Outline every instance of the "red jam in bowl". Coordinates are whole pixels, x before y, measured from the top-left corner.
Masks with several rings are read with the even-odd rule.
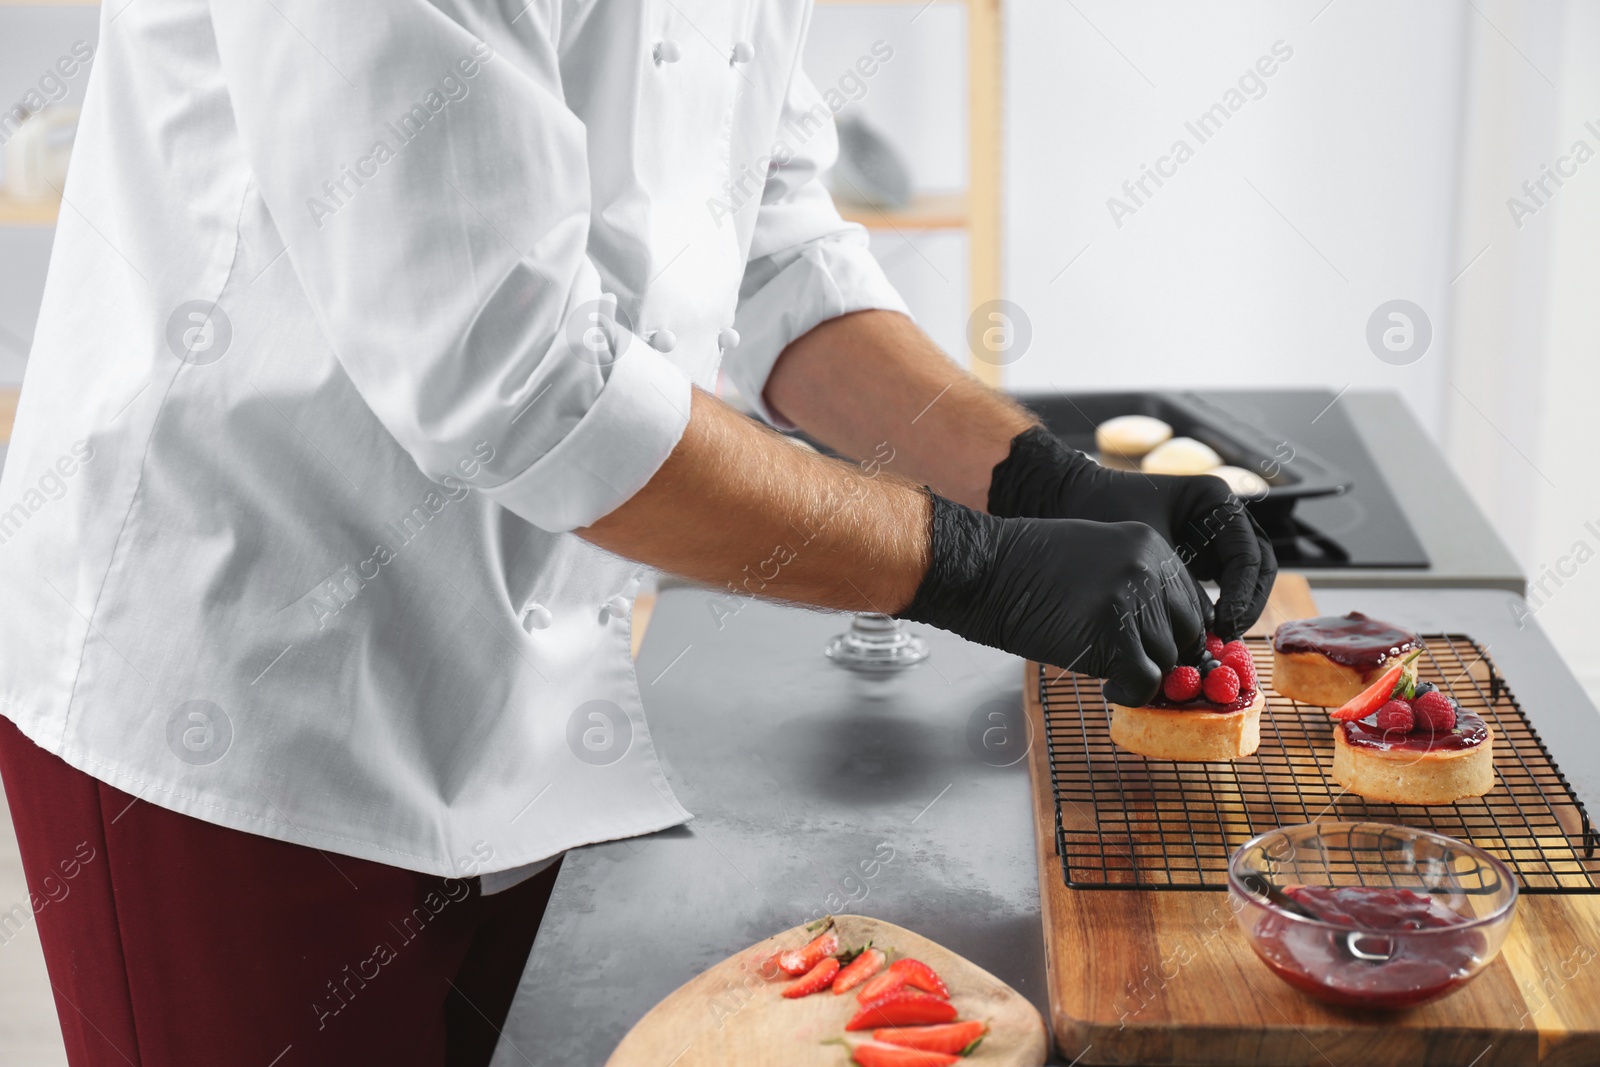
[[[1451,930],[1472,921],[1427,896],[1404,888],[1366,887],[1289,886],[1284,892],[1327,921],[1361,928],[1358,934],[1268,913],[1256,926],[1255,949],[1266,964],[1287,983],[1325,1001],[1351,1006],[1396,1009],[1412,1007],[1448,993],[1468,981],[1487,950],[1487,941],[1479,930]]]
[[[1288,621],[1277,627],[1273,641],[1275,650],[1284,653],[1310,652],[1322,654],[1334,662],[1352,668],[1366,670],[1380,667],[1387,659],[1415,649],[1418,640],[1416,634],[1371,618],[1359,612],[1352,612],[1342,617],[1322,617]]]
[[[1372,749],[1421,752],[1438,751],[1456,751],[1473,748],[1483,743],[1488,735],[1488,726],[1481,717],[1457,706],[1456,726],[1451,731],[1435,733],[1426,728],[1420,728],[1404,733],[1394,729],[1384,730],[1377,726],[1374,717],[1342,723],[1347,743],[1352,745]]]

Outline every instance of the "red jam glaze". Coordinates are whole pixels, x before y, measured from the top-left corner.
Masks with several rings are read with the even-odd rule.
[[[1390,887],[1294,885],[1285,888],[1285,893],[1314,913],[1323,921],[1375,931],[1390,932],[1442,928],[1460,925],[1470,920],[1436,902],[1432,896],[1404,888]]]
[[[1274,631],[1274,650],[1284,653],[1308,652],[1319,653],[1336,663],[1356,669],[1367,670],[1381,666],[1386,660],[1417,647],[1418,640],[1415,634],[1356,612],[1352,612],[1343,617],[1323,617],[1285,622]]]
[[[1363,719],[1342,723],[1346,741],[1353,746],[1373,749],[1422,752],[1435,751],[1458,751],[1473,748],[1483,743],[1488,735],[1488,726],[1480,716],[1458,707],[1456,725],[1451,731],[1437,734],[1422,726],[1406,734],[1395,730],[1383,731],[1376,724],[1376,715]]]
[[[1223,705],[1214,703],[1202,696],[1189,701],[1181,702],[1172,702],[1163,692],[1159,692],[1145,707],[1168,710],[1205,711],[1217,713],[1229,713],[1241,711],[1249,707],[1255,699],[1256,690],[1240,691],[1239,696],[1231,703]]]
[[[1306,924],[1277,914],[1268,914],[1256,927],[1255,950],[1269,967],[1291,985],[1320,998],[1349,1006],[1395,1009],[1409,1008],[1447,993],[1468,981],[1488,945],[1478,930],[1448,930],[1471,921],[1428,897],[1403,888],[1291,886],[1284,891],[1327,920],[1398,936],[1360,935],[1359,945],[1367,954],[1388,954],[1388,960],[1361,960],[1348,950],[1347,933]]]

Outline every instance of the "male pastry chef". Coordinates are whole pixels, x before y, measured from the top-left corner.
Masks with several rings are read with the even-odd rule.
[[[72,1065],[486,1063],[565,849],[659,830],[689,819],[657,762],[630,660],[630,598],[652,569],[729,590],[839,611],[880,611],[1100,678],[1117,701],[1142,704],[1208,625],[1231,639],[1260,613],[1276,569],[1270,547],[1220,480],[1113,473],[1057,443],[1027,411],[968,376],[923,334],[819,179],[837,151],[829,110],[799,66],[811,7],[802,0],[489,3],[485,0],[145,0],[107,7],[0,497],[4,701],[0,761],[47,962]],[[768,424],[804,430],[848,459],[801,450],[714,395],[720,369]],[[1214,612],[1198,582],[1220,584]]]

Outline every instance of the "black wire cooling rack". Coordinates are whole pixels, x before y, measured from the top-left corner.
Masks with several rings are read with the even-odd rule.
[[[1418,672],[1494,727],[1496,786],[1488,795],[1438,807],[1376,803],[1345,792],[1330,776],[1333,728],[1325,708],[1297,703],[1271,691],[1272,652],[1270,638],[1245,638],[1267,697],[1257,754],[1231,763],[1193,763],[1153,760],[1118,749],[1109,738],[1110,709],[1096,680],[1042,666],[1038,677],[1056,814],[1057,847],[1066,884],[1075,889],[1213,890],[1226,889],[1226,865],[1232,851],[1255,835],[1288,824],[1333,820],[1402,823],[1469,841],[1506,862],[1525,893],[1600,893],[1599,837],[1580,801],[1482,648],[1467,635],[1426,635]]]

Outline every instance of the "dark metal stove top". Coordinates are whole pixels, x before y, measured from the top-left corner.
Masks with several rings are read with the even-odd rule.
[[[1199,390],[1186,392],[1037,394],[1021,397],[1055,432],[1076,446],[1092,451],[1093,425],[1115,415],[1141,412],[1145,406],[1174,400],[1206,410],[1225,434],[1243,441],[1249,454],[1274,457],[1291,477],[1299,465],[1318,478],[1333,470],[1346,488],[1328,495],[1299,497],[1286,505],[1268,498],[1251,508],[1274,539],[1281,566],[1297,569],[1389,568],[1427,569],[1431,561],[1360,436],[1330,390]],[[1243,461],[1223,451],[1225,459],[1255,470],[1260,463]]]

